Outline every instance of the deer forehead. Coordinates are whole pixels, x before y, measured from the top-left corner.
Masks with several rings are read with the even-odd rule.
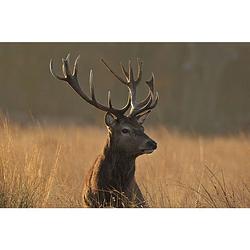
[[[138,122],[132,120],[129,120],[125,121],[121,121],[120,124],[120,128],[124,129],[122,128],[124,128],[132,130],[142,131],[144,130],[143,126],[138,123]]]

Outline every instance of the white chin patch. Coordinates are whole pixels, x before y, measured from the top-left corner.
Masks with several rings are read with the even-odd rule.
[[[153,152],[155,150],[148,150],[150,149],[142,151],[146,154],[149,154]]]

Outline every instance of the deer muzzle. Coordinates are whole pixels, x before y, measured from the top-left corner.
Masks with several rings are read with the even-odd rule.
[[[142,149],[142,152],[146,154],[150,154],[151,153],[157,148],[157,144],[156,142],[152,140],[148,140],[145,145],[145,148]]]

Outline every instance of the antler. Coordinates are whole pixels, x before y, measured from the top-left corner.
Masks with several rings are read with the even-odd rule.
[[[131,109],[128,116],[134,117],[139,115],[140,114],[144,113],[149,112],[157,105],[159,97],[158,92],[155,93],[154,84],[154,76],[152,72],[152,78],[148,81],[146,81],[147,87],[148,85],[149,91],[147,97],[142,101],[138,103],[136,101],[136,89],[142,77],[142,63],[143,62],[138,59],[137,60],[137,77],[135,80],[133,70],[131,66],[131,61],[129,61],[128,71],[127,72],[122,64],[121,65],[121,69],[124,75],[126,80],[125,80],[114,72],[107,64],[102,58],[101,60],[109,71],[120,81],[128,87],[130,93],[131,103]]]
[[[80,96],[87,102],[97,108],[103,111],[111,113],[117,117],[123,116],[130,107],[131,105],[131,100],[130,95],[129,95],[127,103],[122,109],[117,109],[113,108],[111,100],[111,93],[109,90],[108,95],[108,106],[105,106],[98,102],[97,101],[95,95],[93,81],[93,72],[94,71],[90,70],[89,80],[90,90],[90,94],[91,98],[88,97],[83,91],[80,86],[77,75],[78,69],[78,61],[80,57],[79,55],[74,62],[74,66],[72,74],[69,65],[69,55],[70,57],[69,53],[66,58],[62,58],[62,65],[63,77],[62,77],[58,75],[53,72],[53,61],[51,58],[50,63],[50,71],[52,75],[56,78],[60,80],[65,81],[73,88],[76,93]]]

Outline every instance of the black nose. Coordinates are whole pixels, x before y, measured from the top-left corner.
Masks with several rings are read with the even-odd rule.
[[[149,149],[154,149],[154,151],[157,147],[157,143],[151,140],[146,143],[147,147],[151,148]]]

